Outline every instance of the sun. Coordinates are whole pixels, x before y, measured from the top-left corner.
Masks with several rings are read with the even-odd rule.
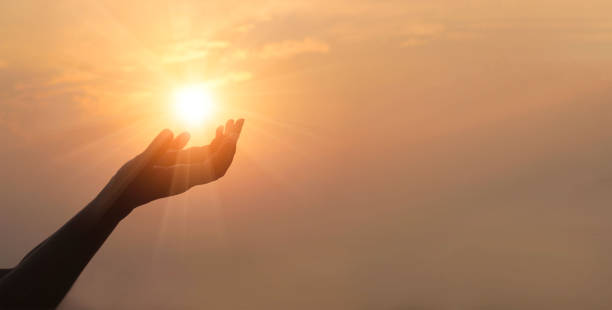
[[[174,105],[176,116],[187,125],[192,126],[200,125],[207,119],[211,117],[214,109],[214,104],[212,95],[210,91],[207,87],[200,85],[189,85],[177,89],[174,91],[173,96]]]

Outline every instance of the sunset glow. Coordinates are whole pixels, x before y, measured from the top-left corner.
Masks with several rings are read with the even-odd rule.
[[[163,0],[0,0],[0,237],[0,309],[5,309],[3,287],[48,291],[70,289],[58,309],[123,310],[174,309],[352,310],[357,309],[605,309],[612,304],[612,93],[612,0],[388,0],[263,1]],[[75,245],[60,246],[45,239],[86,206],[115,201],[119,212],[97,211],[90,214],[130,214],[120,222],[104,219],[117,227],[108,239],[82,234],[69,240],[94,242],[81,257],[94,257],[88,264],[71,262]],[[131,213],[124,203],[137,199],[100,199],[106,184],[120,170],[130,168],[134,157],[144,158],[145,174],[132,174],[140,186],[114,187],[117,195],[154,189],[160,195],[178,192],[193,181],[224,176],[171,197],[157,199]],[[49,262],[22,274],[48,278],[78,276],[58,270],[84,268],[73,286],[47,285],[35,280],[17,287],[3,284],[1,274],[23,262]],[[47,253],[36,245],[44,243],[66,252],[52,260],[32,259],[31,254]],[[151,143],[164,128],[172,132],[172,143]],[[96,233],[111,229],[71,223],[66,226]],[[162,176],[172,184],[161,189],[155,181]],[[150,145],[161,153],[141,156]],[[231,130],[241,118],[239,136]]]

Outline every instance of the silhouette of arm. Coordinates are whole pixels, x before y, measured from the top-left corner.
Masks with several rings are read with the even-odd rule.
[[[12,270],[13,269],[0,269],[0,278],[1,278]]]
[[[93,200],[63,226],[24,257],[22,261],[13,269],[1,269],[0,274],[0,308],[53,308],[59,304],[90,260],[121,220],[127,216],[134,208],[157,199],[181,193],[196,185],[204,184],[215,180],[224,175],[232,162],[243,123],[241,119],[236,122],[229,120],[224,127],[220,126],[217,130],[216,135],[210,145],[183,149],[189,138],[188,134],[184,133],[174,138],[172,132],[164,130],[156,137],[146,150],[125,164]]]

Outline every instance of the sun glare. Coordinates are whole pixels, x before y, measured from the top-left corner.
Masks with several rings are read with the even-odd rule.
[[[193,85],[189,86],[185,86],[174,91],[174,102],[176,115],[181,121],[190,126],[194,126],[201,125],[205,120],[211,116],[214,107],[213,100],[210,92],[206,87],[198,85]]]

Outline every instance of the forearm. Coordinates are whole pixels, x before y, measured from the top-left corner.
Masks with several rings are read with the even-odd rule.
[[[0,269],[0,279],[5,275],[9,273],[12,269]]]
[[[116,204],[110,204],[99,199],[95,199],[56,232],[32,251],[12,270],[0,279],[0,305],[47,307],[55,307],[64,297],[87,264],[121,220],[132,209]]]

